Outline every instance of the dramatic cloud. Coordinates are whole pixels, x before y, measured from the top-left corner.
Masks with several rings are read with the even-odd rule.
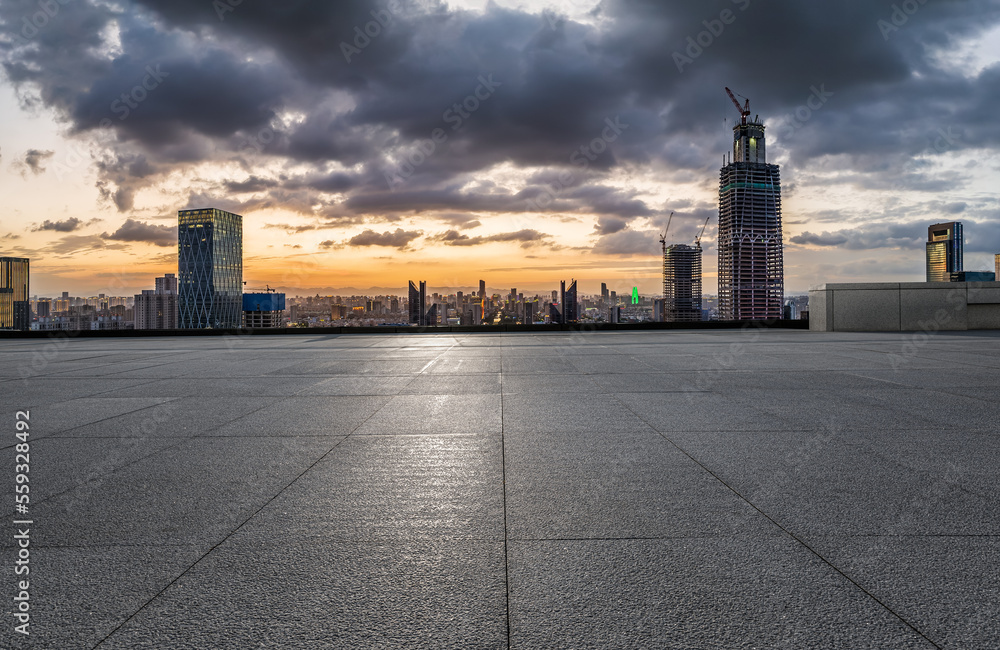
[[[32,229],[34,231],[72,232],[82,227],[84,222],[77,218],[73,217],[68,219],[60,221],[54,221],[46,220]]]
[[[505,242],[511,242],[520,243],[524,249],[535,245],[552,242],[552,236],[532,229],[525,229],[520,231],[483,236],[471,237],[454,230],[450,230],[432,239],[450,246],[476,246],[490,243]]]
[[[632,230],[624,230],[600,237],[592,249],[595,254],[627,256],[640,255],[656,255],[661,253],[656,232],[640,232]]]
[[[392,232],[388,231],[381,233],[368,229],[346,241],[344,245],[358,247],[381,246],[403,249],[407,247],[411,242],[421,237],[423,233],[420,231],[405,231],[400,228]]]
[[[127,219],[118,230],[111,234],[103,233],[101,239],[128,242],[141,242],[163,247],[177,245],[177,233],[175,227],[149,224],[131,219]]]
[[[453,247],[508,241],[527,246],[556,241],[535,230],[535,216],[580,225],[576,241],[590,241],[595,255],[657,255],[656,228],[673,208],[701,215],[731,141],[726,128],[738,116],[722,90],[726,85],[750,97],[752,111],[768,123],[768,156],[781,163],[787,198],[806,187],[840,196],[964,192],[977,180],[977,169],[965,163],[999,148],[1000,63],[965,55],[1000,24],[1000,3],[993,0],[922,0],[901,26],[894,23],[892,3],[863,0],[817,3],[787,0],[606,0],[571,4],[594,8],[584,23],[523,2],[517,10],[486,2],[480,12],[437,0],[406,1],[392,14],[383,1],[215,3],[199,0],[77,0],[65,4],[35,33],[23,33],[24,19],[38,11],[37,0],[10,0],[0,4],[0,18],[12,33],[0,52],[2,71],[26,107],[53,112],[73,137],[93,143],[99,197],[124,214],[134,214],[145,193],[167,190],[183,193],[192,208],[213,204],[245,214],[266,210],[302,216],[304,226],[283,215],[264,227],[292,232],[365,225],[366,231],[347,240],[327,239],[320,248],[381,246],[407,250],[421,234],[409,219],[437,220],[448,233],[429,239]],[[833,218],[822,224],[787,213],[787,222],[810,229],[787,239],[792,245],[822,247],[911,246],[919,235],[895,230],[903,208],[891,207],[871,218],[886,225],[855,232]],[[109,239],[167,244],[167,234],[130,219]],[[941,199],[940,215],[989,222],[991,216],[971,211],[973,200],[953,195]],[[41,173],[51,152],[32,150],[22,164],[33,174]],[[374,13],[382,18],[378,36],[355,42]],[[673,183],[699,187],[700,196],[668,196]],[[702,223],[684,221],[676,236],[695,238]],[[515,233],[475,236],[464,233],[478,227]]]

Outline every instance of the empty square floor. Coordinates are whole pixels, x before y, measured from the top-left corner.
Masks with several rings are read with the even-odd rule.
[[[0,647],[75,648],[951,648],[1000,648],[1000,333],[882,334],[693,330],[652,332],[203,337],[0,340],[0,402],[4,529],[0,549],[8,604],[30,578],[30,637],[18,634],[8,606]],[[14,466],[26,464],[15,428],[19,410],[30,413],[30,501],[16,512]],[[15,573],[22,544],[14,535],[30,527],[30,575]]]

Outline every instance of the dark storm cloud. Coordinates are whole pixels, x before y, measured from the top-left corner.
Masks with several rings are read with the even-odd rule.
[[[629,190],[607,187],[608,173],[633,168],[662,170],[664,179],[711,179],[729,142],[721,121],[739,116],[722,90],[727,85],[751,98],[751,109],[769,124],[771,157],[786,160],[785,178],[793,182],[796,168],[814,167],[825,175],[817,182],[848,183],[871,189],[928,191],[960,188],[971,176],[958,172],[943,175],[935,165],[951,152],[1000,146],[994,108],[1000,103],[1000,64],[963,74],[936,62],[1000,21],[1000,2],[928,0],[896,30],[879,22],[893,20],[893,2],[865,0],[819,3],[783,0],[603,0],[594,25],[490,5],[483,13],[459,11],[435,0],[404,2],[389,12],[389,2],[283,0],[240,4],[221,14],[206,0],[79,1],[68,4],[26,43],[12,41],[0,51],[5,76],[17,87],[25,104],[55,109],[77,134],[103,133],[107,154],[97,162],[101,195],[125,212],[132,208],[137,192],[201,161],[237,161],[246,172],[242,180],[200,185],[191,198],[244,210],[282,208],[343,225],[363,217],[388,223],[401,214],[509,213],[598,214],[599,251],[640,251],[644,235],[628,228],[638,218],[658,218],[663,211]],[[505,163],[531,171],[522,187],[476,185],[487,169]],[[12,30],[37,8],[34,0],[14,0],[0,4],[0,18]],[[410,164],[401,186],[390,187],[385,178]],[[366,42],[357,36],[374,20],[377,33]],[[117,31],[121,51],[100,36]],[[437,129],[446,137],[427,149]],[[346,57],[343,42],[359,50]]]
[[[142,242],[164,247],[176,245],[177,241],[177,233],[174,227],[149,224],[131,219],[127,219],[114,233],[103,233],[100,237],[106,240],[113,240],[127,242]]]
[[[36,226],[32,230],[36,232],[41,231],[72,232],[83,226],[84,222],[78,218],[73,217],[60,221],[54,221],[46,220]]]

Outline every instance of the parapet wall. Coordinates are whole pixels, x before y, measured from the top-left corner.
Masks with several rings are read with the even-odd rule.
[[[913,331],[952,331],[1000,329],[1000,282],[917,282],[909,283],[824,284],[811,289],[809,295],[810,327],[811,331],[851,331],[874,332]]]

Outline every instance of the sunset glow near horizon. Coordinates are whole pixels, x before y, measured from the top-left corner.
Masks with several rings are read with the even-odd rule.
[[[40,26],[38,1],[16,0],[3,4],[0,166],[6,209],[0,223],[0,254],[31,258],[31,294],[128,295],[153,287],[153,277],[176,271],[176,219],[180,209],[218,207],[244,216],[244,277],[248,288],[276,287],[292,295],[349,291],[403,294],[408,280],[427,280],[429,289],[491,287],[543,293],[574,277],[584,293],[597,293],[602,282],[620,294],[658,295],[661,285],[659,234],[675,211],[668,240],[691,244],[706,221],[705,293],[715,293],[718,177],[738,114],[722,88],[729,86],[750,98],[752,111],[767,125],[768,160],[782,166],[786,294],[799,294],[824,281],[922,281],[927,224],[958,219],[966,225],[966,270],[991,269],[1000,245],[996,108],[1000,103],[1000,4],[927,2],[911,13],[894,15],[893,2],[851,2],[809,6],[787,0],[649,3],[633,0],[522,2],[448,2],[240,3],[222,10],[208,1],[56,1]]]

